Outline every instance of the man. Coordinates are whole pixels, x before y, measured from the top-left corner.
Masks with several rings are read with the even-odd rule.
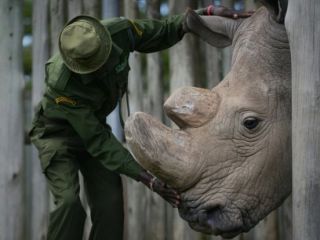
[[[127,80],[129,68],[128,59],[131,51],[152,52],[168,48],[178,42],[183,36],[185,32],[183,27],[184,15],[170,17],[162,21],[156,20],[133,20],[118,18],[100,21],[92,17],[86,16],[79,16],[69,21],[62,31],[59,38],[59,45],[60,53],[52,57],[46,64],[46,87],[44,96],[36,112],[30,136],[32,141],[38,149],[42,168],[55,201],[56,208],[50,215],[48,234],[48,240],[82,240],[83,227],[86,215],[79,198],[79,187],[78,170],[82,172],[93,224],[89,239],[113,239],[118,240],[122,239],[123,226],[123,205],[121,180],[119,174],[123,174],[143,183],[152,190],[156,192],[176,208],[179,204],[179,194],[160,180],[153,177],[138,164],[131,155],[113,135],[110,128],[105,122],[105,118],[115,107],[127,89]],[[217,14],[230,17],[246,17],[251,14],[238,14],[222,7],[217,8],[211,7],[199,10],[200,14]]]

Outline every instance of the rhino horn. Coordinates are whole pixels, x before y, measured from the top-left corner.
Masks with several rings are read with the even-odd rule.
[[[194,128],[202,126],[215,116],[220,100],[219,96],[216,92],[201,88],[189,87],[183,87],[174,92],[168,99],[164,105],[164,109],[167,115],[181,128],[185,128],[192,127]]]
[[[170,129],[149,115],[141,112],[138,112],[131,115],[129,119],[126,122],[125,129],[126,139],[131,151],[136,159],[144,168],[149,170],[153,174],[171,186],[182,191],[191,186],[196,179],[190,177],[194,171],[194,164],[192,155],[191,148],[191,138],[189,134],[183,131],[176,129]],[[148,142],[144,140],[148,138]]]

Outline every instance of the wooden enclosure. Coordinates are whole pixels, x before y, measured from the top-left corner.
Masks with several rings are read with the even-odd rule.
[[[68,19],[80,14],[89,14],[99,18],[123,15],[132,18],[144,17],[161,18],[160,7],[164,1],[156,0],[137,1],[131,0],[32,0],[32,73],[30,82],[23,71],[23,52],[22,43],[24,21],[23,12],[24,5],[21,0],[1,0],[0,5],[0,71],[1,75],[0,102],[1,115],[0,120],[0,240],[40,240],[45,239],[48,222],[48,214],[53,205],[43,176],[41,172],[36,150],[25,141],[25,133],[30,126],[31,118],[35,106],[41,98],[44,86],[44,65],[49,56],[57,51],[57,40],[59,32]],[[270,214],[248,233],[243,234],[233,239],[240,240],[312,240],[319,239],[320,233],[320,186],[320,154],[319,147],[320,130],[319,89],[320,73],[319,69],[320,59],[320,3],[316,0],[299,1],[290,0],[288,14],[286,21],[292,53],[293,110],[293,219],[291,213],[292,209],[291,196],[281,207]],[[129,83],[131,112],[138,111],[147,112],[169,124],[168,119],[163,115],[162,106],[163,102],[172,91],[181,86],[189,85],[212,88],[219,82],[230,67],[231,49],[218,50],[189,34],[178,44],[167,51],[145,55],[133,53],[130,60],[131,69]],[[126,227],[124,240],[221,240],[221,237],[209,236],[195,232],[179,216],[177,210],[173,209],[159,197],[140,184],[123,176],[125,191]],[[169,0],[167,5],[169,14],[183,13],[187,6],[195,8],[212,4],[211,0],[183,0],[179,1]],[[233,0],[222,0],[222,5],[232,8],[240,1],[247,10],[257,6],[254,0],[237,1]],[[87,239],[90,226],[89,219],[84,235]],[[113,121],[113,129],[121,126]],[[294,227],[292,237],[292,218]]]

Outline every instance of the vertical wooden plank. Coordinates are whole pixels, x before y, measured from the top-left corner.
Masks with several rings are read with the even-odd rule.
[[[319,239],[320,233],[320,206],[319,202],[320,196],[320,128],[320,107],[319,103],[320,89],[320,73],[319,69],[320,63],[320,1],[316,0],[299,1],[297,0],[290,0],[285,23],[288,33],[291,51],[292,69],[292,138],[293,148],[292,152],[293,160],[292,164],[293,172],[293,240],[301,239],[306,240]]]
[[[102,0],[101,6],[102,10],[102,14],[103,18],[109,18],[119,16],[120,11],[120,7],[121,3],[123,0],[117,1],[119,0]]]
[[[140,183],[138,183],[133,180],[129,178],[125,177],[124,181],[126,185],[127,195],[127,220],[127,240],[141,240],[145,239],[146,227],[148,224],[146,221],[146,214],[145,207],[147,204],[147,199],[146,195],[148,190]],[[130,104],[131,112],[143,111],[143,79],[141,69],[141,55],[136,52],[130,54],[129,62],[131,69],[129,75],[128,84]],[[129,18],[137,18],[138,14],[137,1],[125,0],[124,3],[124,8],[125,16]]]
[[[47,60],[49,52],[48,49],[48,0],[33,0],[33,48],[32,57],[33,61],[32,66],[32,97],[33,115],[34,113],[34,109],[39,102],[42,96],[44,88],[45,71],[44,67]],[[31,226],[30,239],[45,239],[48,223],[49,200],[49,196],[44,175],[42,173],[40,165],[40,161],[38,158],[38,153],[34,146],[32,146],[32,159],[30,164],[32,167],[31,171],[32,183],[31,187],[32,191],[31,208]]]
[[[178,88],[184,86],[193,86],[195,83],[197,69],[195,68],[196,64],[194,56],[195,44],[194,36],[190,34],[186,34],[183,39],[177,44],[169,49],[170,73],[170,92],[172,92]],[[187,223],[180,218],[176,209],[172,209],[172,207],[167,205],[167,224],[168,228],[167,233],[168,234],[167,239],[170,240],[178,240],[182,239],[189,240],[196,240],[201,239],[201,234],[194,231],[189,227]],[[169,3],[170,14],[179,14],[183,13],[188,6],[196,8],[197,4],[196,1],[178,1],[170,0]]]
[[[101,9],[102,5],[101,0],[93,0],[87,1],[89,0],[83,0],[83,14],[93,16],[99,18],[101,17],[102,11]]]
[[[224,78],[230,70],[231,66],[232,52],[232,47],[230,46],[228,47],[223,49],[222,52],[222,72]],[[227,7],[231,9],[234,9],[234,0],[221,0],[221,5]]]
[[[177,44],[169,49],[170,63],[170,90],[171,92],[178,88],[182,86],[192,86],[194,83],[194,75],[195,70],[193,66],[193,59],[192,51],[193,47],[192,44],[192,40],[193,36],[190,34],[185,34],[184,39]],[[175,1],[171,0],[169,2],[170,14],[179,14],[184,12],[187,6],[187,1]]]
[[[147,112],[156,117],[161,121],[163,117],[163,94],[162,69],[162,65],[161,56],[159,52],[153,53],[147,54],[147,80],[146,78],[148,89],[148,95],[146,107]],[[155,19],[160,19],[160,0],[152,0],[147,2],[147,14],[148,18]]]
[[[147,112],[161,121],[163,117],[163,84],[161,76],[162,69],[160,52],[147,54],[147,84],[148,88],[147,99],[147,106],[145,106]],[[149,225],[146,229],[145,239],[163,240],[166,236],[165,227],[166,217],[165,213],[166,205],[165,201],[158,195],[150,191],[146,191],[146,199],[147,203],[146,207],[147,212],[146,221]],[[147,15],[149,18],[158,19],[160,18],[160,0],[152,0],[147,2]]]
[[[129,91],[130,103],[132,110],[132,112],[139,111],[143,110],[143,103],[142,99],[143,93],[143,81],[141,69],[141,56],[139,53],[135,52],[130,55],[130,57],[129,61],[131,68],[131,70],[129,74]],[[138,17],[138,14],[137,1],[125,0],[125,16],[133,19]]]
[[[68,20],[69,20],[81,14],[82,12],[83,14],[83,4],[82,0],[68,0]]]
[[[22,12],[22,2],[18,0],[2,0],[0,3],[0,21],[1,25],[0,32],[0,70],[1,74],[0,105],[1,114],[0,123],[0,211],[1,215],[0,222],[0,239],[23,239],[24,227],[24,217],[25,206],[23,200],[23,179],[24,175],[23,168],[23,142],[24,138],[23,129],[23,110],[22,97],[23,83],[22,60],[22,35],[23,31]]]
[[[61,31],[66,21],[66,15],[67,13],[66,8],[66,4],[65,0],[49,0],[50,2],[50,41],[51,39],[50,46],[50,55],[52,55],[58,52],[58,38]]]
[[[211,89],[212,88],[216,86],[221,80],[222,76],[222,69],[220,68],[221,64],[220,63],[222,56],[222,50],[214,47],[206,43],[204,47],[205,51],[205,57],[206,77],[207,81],[206,84],[207,88]],[[210,5],[211,3],[212,5],[212,0],[204,0],[204,5],[205,7]]]

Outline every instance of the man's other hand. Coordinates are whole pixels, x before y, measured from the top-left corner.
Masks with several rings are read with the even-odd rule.
[[[226,17],[235,19],[240,18],[246,18],[251,16],[254,12],[255,11],[238,11],[232,10],[226,7],[222,6],[218,6],[210,5],[208,7],[196,10],[196,11],[199,15],[214,16],[212,15]]]
[[[153,176],[146,171],[144,171],[140,173],[139,178],[138,180],[142,182],[144,184],[150,189],[158,194],[175,208],[179,206],[180,202],[180,196],[178,192],[177,191],[166,184],[159,179]]]

